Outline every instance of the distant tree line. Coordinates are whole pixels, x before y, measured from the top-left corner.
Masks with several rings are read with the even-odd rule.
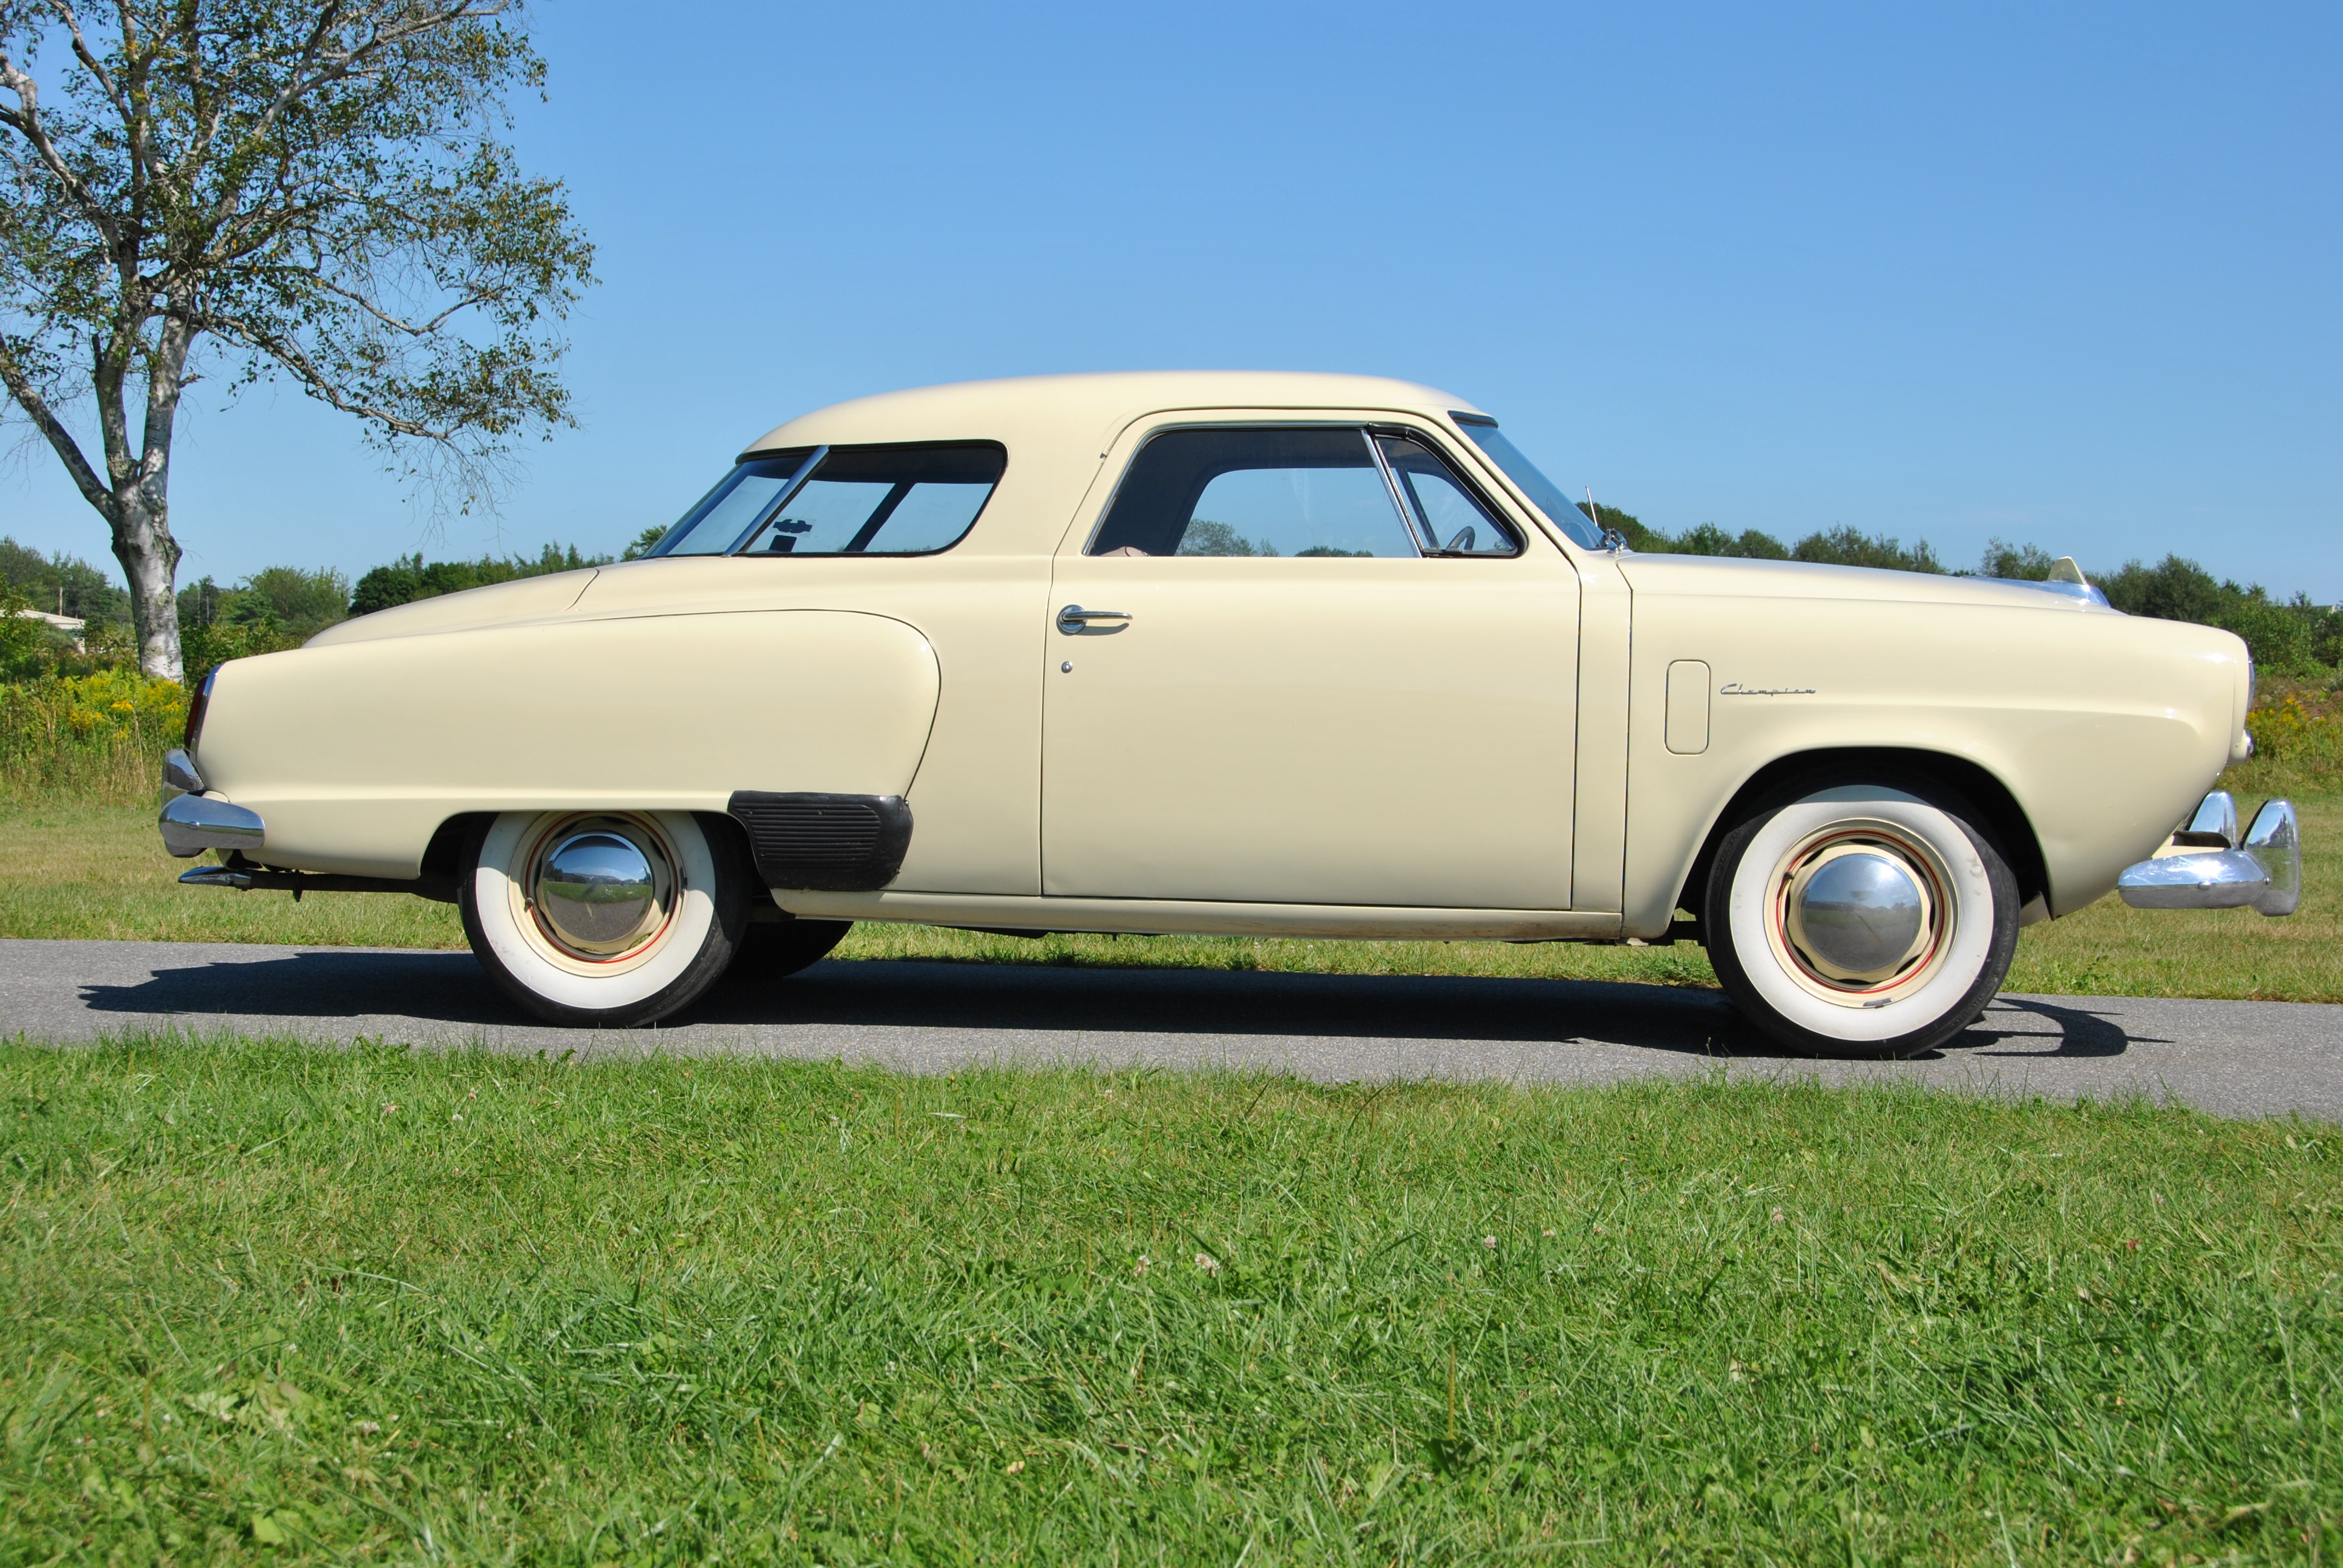
[[[2343,663],[2343,612],[2312,603],[2305,593],[2280,600],[2263,587],[2218,578],[2194,561],[2169,554],[2153,566],[2136,558],[2111,571],[2085,570],[2089,580],[2106,592],[2112,606],[2128,614],[2216,626],[2237,634],[2247,643],[2258,665],[2272,673],[2311,678],[2333,677]],[[1600,504],[1599,522],[1618,531],[1634,549],[1645,552],[1786,560],[1877,568],[1935,574],[2046,581],[2056,558],[2038,547],[1991,539],[1976,568],[1962,572],[1946,567],[1925,539],[1906,547],[1897,538],[1843,526],[1813,533],[1790,545],[1756,528],[1732,534],[1710,522],[1674,535],[1646,527],[1631,513]]]
[[[207,575],[178,591],[177,608],[191,680],[228,658],[298,646],[325,627],[354,616],[481,586],[606,564],[613,558],[583,554],[573,545],[547,544],[537,555],[429,562],[418,552],[371,569],[352,583],[338,571],[273,566],[223,587]],[[2135,559],[2108,573],[2086,572],[2117,608],[2129,614],[2218,626],[2242,637],[2264,669],[2294,677],[2335,678],[2343,663],[2343,615],[2300,594],[2281,600],[2261,587],[2217,578],[2195,562],[2171,554],[2154,566]],[[0,678],[18,679],[39,669],[108,666],[129,648],[129,596],[103,568],[60,552],[47,556],[0,537],[0,604],[82,618],[90,628],[78,654],[65,637],[35,626],[0,627]],[[1928,545],[1842,527],[1810,534],[1791,545],[1755,528],[1734,534],[1710,523],[1674,535],[1646,527],[1632,513],[1604,505],[1599,518],[1638,551],[1805,561],[1943,574],[2044,580],[2056,558],[2036,546],[1991,540],[1976,568],[1955,573]],[[1214,522],[1211,554],[1271,553],[1266,542],[1247,542],[1233,529]],[[618,558],[639,559],[666,530],[648,528]]]
[[[536,556],[483,557],[476,560],[427,562],[419,552],[367,571],[353,585],[344,574],[328,568],[271,567],[224,586],[207,575],[178,590],[176,602],[190,681],[228,658],[295,648],[327,627],[355,616],[467,588],[609,563],[611,557],[584,555],[572,545],[548,545]],[[65,634],[30,628],[0,628],[14,634],[0,638],[0,678],[18,679],[47,668],[71,674],[112,664],[128,648],[131,619],[128,594],[96,566],[59,553],[47,558],[9,538],[0,538],[0,600],[10,608],[31,608],[77,617],[88,623],[79,651]]]

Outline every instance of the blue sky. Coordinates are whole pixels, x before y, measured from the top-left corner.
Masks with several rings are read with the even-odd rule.
[[[2332,5],[1597,6],[634,6],[559,0],[536,11],[550,101],[523,105],[517,137],[527,164],[568,180],[602,278],[572,322],[569,369],[583,427],[537,447],[499,516],[431,522],[341,420],[287,390],[195,399],[174,485],[184,579],[285,562],[357,570],[417,547],[435,557],[568,542],[604,551],[684,510],[748,438],[802,409],[884,388],[990,376],[1109,368],[1235,367],[1374,371],[1433,383],[1487,407],[1554,477],[1671,529],[1707,521],[1789,537],[1839,523],[1929,541],[1964,566],[1996,534],[2104,566],[2177,549],[2225,574],[2343,599],[2343,9]],[[105,560],[102,528],[38,450],[0,475],[0,531]]]

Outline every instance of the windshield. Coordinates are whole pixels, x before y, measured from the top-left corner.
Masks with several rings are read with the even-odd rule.
[[[1568,498],[1501,433],[1494,420],[1483,416],[1458,413],[1452,416],[1466,436],[1480,447],[1548,519],[1590,549],[1604,548],[1603,534]]]

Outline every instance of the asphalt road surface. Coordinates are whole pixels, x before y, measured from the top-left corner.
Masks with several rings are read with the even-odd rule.
[[[1326,1081],[1421,1079],[1597,1084],[1649,1076],[1907,1082],[1986,1093],[2104,1099],[2142,1095],[2228,1116],[2290,1115],[2343,1122],[2343,1005],[2006,996],[1952,1045],[1918,1060],[1887,1063],[1792,1057],[1742,1025],[1715,992],[1597,982],[833,961],[766,987],[733,983],[658,1030],[588,1031],[538,1026],[505,1002],[468,953],[220,944],[0,940],[0,1033],[51,1043],[161,1030],[345,1042],[356,1038],[517,1051],[577,1050],[582,1058],[657,1050],[843,1060],[927,1073],[988,1064],[1077,1063],[1278,1070]]]

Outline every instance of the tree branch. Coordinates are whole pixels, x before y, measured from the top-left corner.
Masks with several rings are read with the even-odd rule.
[[[90,466],[76,441],[54,413],[5,340],[0,340],[0,381],[55,450],[86,501],[113,525],[119,512],[113,494]]]
[[[193,329],[212,332],[265,353],[292,373],[317,397],[337,410],[376,422],[396,435],[437,441],[451,440],[462,427],[442,428],[427,425],[377,405],[349,397],[333,377],[317,367],[297,343],[236,317],[208,312],[190,312],[186,319]]]
[[[37,85],[32,77],[0,55],[0,87],[16,94],[19,105],[15,110],[0,109],[0,125],[15,131],[29,142],[44,166],[103,236],[109,255],[119,254],[121,231],[111,211],[103,205],[67,165],[39,118]]]
[[[148,156],[150,143],[145,118],[87,45],[78,20],[68,0],[51,0],[51,8],[69,31],[75,56],[98,85],[121,120],[134,160],[150,180],[159,176]],[[136,43],[135,23],[126,8],[117,4],[127,55]]]

